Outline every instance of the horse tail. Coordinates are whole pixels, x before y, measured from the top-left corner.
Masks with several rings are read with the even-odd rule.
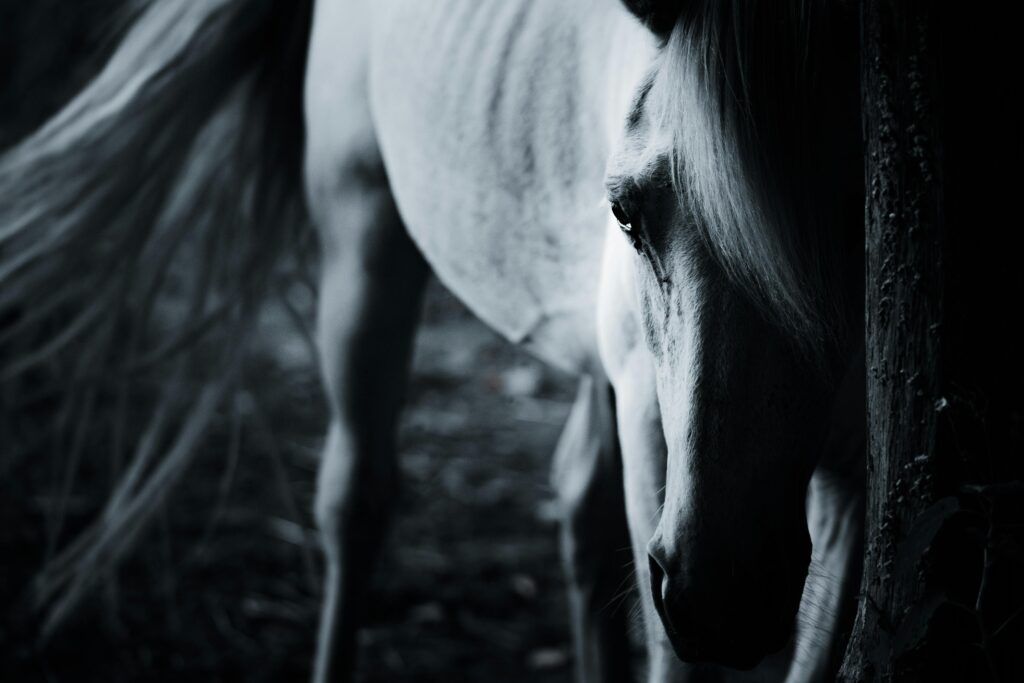
[[[130,459],[97,521],[60,552],[55,550],[34,583],[34,609],[45,611],[44,636],[60,624],[96,581],[126,554],[187,467],[240,370],[240,349],[255,327],[261,302],[310,240],[301,188],[303,139],[302,92],[313,0],[132,0],[130,22],[104,69],[38,131],[0,155],[0,382],[0,399],[39,403],[70,427],[61,457],[77,459],[86,431],[99,431],[96,404],[129,381],[159,387],[141,422],[134,412],[130,421],[140,426]],[[198,383],[183,370],[201,365],[208,376]],[[62,511],[47,531],[53,544],[60,535]],[[112,428],[95,441],[110,449]]]

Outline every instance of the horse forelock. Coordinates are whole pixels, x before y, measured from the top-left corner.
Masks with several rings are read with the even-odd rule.
[[[638,104],[644,108],[649,131],[670,132],[667,157],[677,198],[696,218],[705,241],[731,280],[759,302],[766,315],[790,332],[803,347],[816,348],[835,335],[837,303],[832,278],[836,257],[836,193],[843,191],[828,179],[830,170],[816,167],[829,161],[819,139],[829,131],[819,99],[823,80],[832,76],[826,45],[832,19],[822,0],[775,2],[705,0],[688,4],[663,47],[651,87]],[[648,132],[651,142],[664,136]]]

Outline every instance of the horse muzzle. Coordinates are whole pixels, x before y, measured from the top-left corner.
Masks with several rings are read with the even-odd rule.
[[[653,542],[649,549],[650,587],[654,605],[677,656],[687,663],[709,663],[741,670],[753,669],[767,656],[781,650],[790,640],[806,574],[807,562],[798,570],[791,562],[776,566],[777,571],[760,571],[753,577],[740,575],[728,564],[706,570],[703,580],[695,580],[695,573],[678,568]],[[766,565],[778,560],[765,558]],[[809,546],[802,556],[809,558]]]

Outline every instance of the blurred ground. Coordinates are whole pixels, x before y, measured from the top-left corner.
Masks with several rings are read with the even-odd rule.
[[[507,346],[436,285],[430,290],[416,352],[409,405],[400,435],[403,488],[397,520],[379,569],[360,662],[362,681],[479,681],[568,680],[571,666],[564,588],[558,557],[551,491],[547,483],[549,457],[570,403],[573,384]],[[264,380],[279,388],[272,405],[257,405],[254,393],[237,398],[243,415],[240,456],[234,466],[226,455],[233,422],[225,419],[168,509],[159,528],[119,574],[118,590],[101,591],[72,625],[39,650],[18,611],[26,597],[26,584],[45,556],[45,520],[54,490],[53,472],[23,461],[0,481],[0,553],[3,579],[0,596],[6,617],[0,640],[0,681],[299,680],[308,675],[318,605],[320,560],[310,517],[317,455],[323,424],[323,405],[317,378],[308,367],[285,362],[285,367],[266,366]],[[108,457],[87,453],[71,499],[69,527],[80,526],[102,501],[96,497],[109,484]]]

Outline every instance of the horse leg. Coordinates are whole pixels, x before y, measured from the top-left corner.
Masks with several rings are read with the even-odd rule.
[[[849,481],[829,473],[815,472],[809,488],[808,519],[813,545],[811,565],[801,604],[794,658],[786,679],[786,683],[816,683],[834,680],[843,653],[844,631],[849,629],[861,573],[863,541],[864,491],[850,485]]]
[[[405,232],[381,169],[362,167],[328,193],[311,190],[311,201],[321,234],[324,255],[318,325],[322,377],[329,401],[330,426],[318,477],[315,510],[326,560],[326,576],[314,679],[319,683],[346,679],[352,675],[356,626],[367,596],[371,565],[380,547],[397,484],[394,432],[407,378],[411,343],[428,268]]]
[[[846,638],[852,626],[863,561],[865,498],[865,465],[866,441],[864,364],[862,358],[853,364],[839,390],[822,461],[818,465],[809,484],[807,510],[808,526],[812,541],[811,565],[801,601],[794,655],[785,683],[815,683],[834,680],[844,652]]]
[[[575,402],[556,449],[552,479],[561,507],[561,548],[568,586],[576,660],[576,679],[584,683],[629,680],[629,646],[626,614],[623,604],[629,585],[629,537],[626,525],[621,463],[615,431],[611,389],[607,382],[587,376],[581,380]]]

